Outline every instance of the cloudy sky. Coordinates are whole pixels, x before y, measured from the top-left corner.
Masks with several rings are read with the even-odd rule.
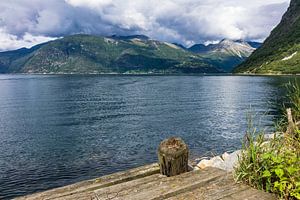
[[[289,0],[5,0],[0,0],[0,51],[19,48],[24,46],[29,47],[36,44],[67,35],[81,33],[104,35],[111,35],[116,34],[121,35],[140,34],[144,34],[152,38],[165,41],[181,43],[188,46],[196,43],[200,43],[216,41],[224,38],[235,39],[241,39],[261,41],[267,37],[274,26],[279,22],[289,3]]]

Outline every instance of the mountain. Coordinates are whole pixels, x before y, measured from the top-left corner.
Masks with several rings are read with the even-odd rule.
[[[248,44],[252,47],[256,49],[261,47],[262,45],[263,44],[259,42],[247,41]]]
[[[4,52],[0,52],[0,73],[5,73],[10,70],[11,66],[12,68],[11,64],[14,63],[14,61],[17,66],[18,62],[15,62],[17,60],[20,58],[25,58],[25,57],[41,47],[44,44],[39,44],[41,45],[37,45],[29,49],[25,48],[22,48],[17,50]]]
[[[151,39],[147,36],[143,35],[133,35],[125,36],[113,35],[111,36],[110,37],[110,38],[118,40],[130,40],[135,39],[144,40],[148,40]]]
[[[277,27],[272,31],[270,35],[265,41],[262,46],[258,49],[243,63],[234,70],[234,72],[241,73],[258,73],[263,74],[267,73],[274,74],[293,74],[300,73],[300,0],[291,0],[290,6]]]
[[[208,73],[231,72],[233,68],[245,60],[255,49],[247,42],[224,39],[217,44],[211,44],[207,46],[200,44],[187,48],[180,44],[163,42],[151,39],[144,35],[140,35],[120,36],[116,35],[105,37],[79,34],[65,37],[60,39],[35,46],[29,49],[24,48],[13,51],[0,52],[0,73]]]
[[[18,50],[5,52],[0,52],[0,72],[3,73],[210,73],[223,72],[223,70],[213,65],[200,55],[187,51],[180,47],[170,43],[157,41],[150,39],[146,36],[141,35],[129,36],[116,36],[106,37],[86,35],[77,35],[69,36],[42,44],[29,49],[22,48]]]
[[[245,58],[250,56],[251,54],[255,49],[250,45],[247,42],[239,40],[235,41],[227,39],[224,39],[219,42],[220,43],[213,45],[209,45],[211,46],[209,52],[210,53],[217,53],[226,55],[231,56],[236,56],[241,58]]]
[[[182,49],[186,50],[187,49],[184,45],[177,43],[171,43],[174,45]]]
[[[207,46],[203,44],[196,44],[192,46],[188,49],[188,50],[195,53],[205,53],[209,51],[209,46]]]
[[[231,72],[236,66],[243,62],[246,58],[250,56],[253,51],[258,47],[260,43],[254,42],[248,42],[240,40],[234,40],[224,39],[219,42],[219,43],[206,46],[202,44],[197,44],[189,48],[188,50],[192,52],[197,53],[202,56],[206,58],[211,64],[217,67],[222,69],[227,72]]]

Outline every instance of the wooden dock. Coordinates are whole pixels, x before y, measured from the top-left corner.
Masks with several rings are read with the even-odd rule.
[[[19,198],[21,200],[48,200],[52,199],[59,200],[114,200],[161,200],[165,199],[172,200],[270,200],[277,199],[273,195],[257,190],[245,185],[235,183],[232,177],[232,174],[216,168],[207,168],[203,170],[191,171],[177,176],[169,177],[160,174],[158,164],[153,164],[125,171],[116,173],[91,180],[81,182],[71,185]]]

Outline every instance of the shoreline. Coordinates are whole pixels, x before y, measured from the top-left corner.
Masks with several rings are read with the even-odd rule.
[[[300,76],[300,73],[294,74],[286,74],[270,73],[262,74],[246,73],[233,73],[233,75],[244,76]]]
[[[281,77],[279,76],[286,77],[291,77],[295,76],[296,77],[300,76],[300,73],[294,74],[272,74],[270,73],[266,74],[262,74],[242,73],[0,73],[0,75],[42,75],[49,76],[54,75],[52,76],[62,75],[81,76],[85,75],[98,76],[243,76],[248,77],[246,76],[253,77],[261,77],[259,76],[266,77],[271,77],[275,76]]]

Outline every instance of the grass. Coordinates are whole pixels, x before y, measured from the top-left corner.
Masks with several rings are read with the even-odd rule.
[[[274,193],[281,199],[289,200],[300,199],[300,131],[297,127],[292,134],[283,133],[275,134],[273,139],[269,141],[265,141],[263,132],[259,132],[252,125],[250,117],[249,123],[250,125],[243,144],[243,151],[239,158],[239,162],[238,166],[235,170],[235,177],[237,181],[243,182],[258,189],[268,192]],[[283,106],[291,108],[295,123],[300,120],[300,87],[296,82],[287,84],[288,93],[287,97],[288,101]],[[286,131],[287,123],[280,123],[281,130]]]
[[[296,82],[296,80],[292,82],[290,82],[286,85],[288,93],[287,97],[288,97],[287,107],[290,107],[292,110],[293,116],[296,122],[300,120],[300,87],[299,83]]]

